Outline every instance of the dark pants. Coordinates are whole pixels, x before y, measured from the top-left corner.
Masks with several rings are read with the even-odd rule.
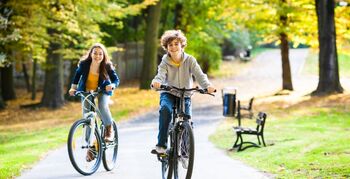
[[[160,94],[160,101],[159,120],[159,126],[158,141],[157,146],[160,146],[166,148],[167,144],[167,138],[169,127],[170,121],[171,123],[172,117],[173,107],[176,102],[177,101],[175,100],[180,98],[165,92]],[[185,114],[190,115],[191,115],[191,100],[189,97],[185,98]]]

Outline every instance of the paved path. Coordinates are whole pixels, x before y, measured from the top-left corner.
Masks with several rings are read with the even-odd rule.
[[[111,172],[105,172],[102,166],[93,176],[84,177],[75,171],[71,165],[67,153],[66,146],[51,152],[42,160],[30,170],[22,173],[19,179],[44,178],[52,179],[61,178],[97,178],[144,179],[156,179],[161,178],[160,173],[161,172],[160,165],[155,156],[150,154],[150,151],[156,142],[158,119],[157,112],[152,112],[137,118],[127,123],[120,124],[120,144],[117,168]],[[197,95],[193,97],[193,119],[195,123],[195,141],[196,147],[194,171],[192,179],[232,179],[237,178],[254,179],[267,178],[266,174],[228,157],[225,152],[214,147],[208,140],[208,136],[213,133],[218,123],[223,120],[222,113],[221,95],[220,93],[214,98],[207,96]],[[235,86],[239,90],[238,94],[240,98],[247,99],[252,96],[261,95],[274,92],[281,88],[282,83],[281,78],[281,63],[279,50],[274,50],[265,52],[252,62],[252,68],[247,70],[236,78],[227,80],[213,80],[213,83],[219,88],[227,86]],[[297,77],[298,72],[301,68],[308,51],[305,49],[301,50],[291,50],[291,63],[293,75]],[[317,79],[313,81],[310,85],[317,85]],[[296,84],[294,88],[298,88]]]

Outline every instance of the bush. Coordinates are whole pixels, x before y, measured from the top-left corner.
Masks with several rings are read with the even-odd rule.
[[[210,70],[218,69],[222,59],[221,48],[218,41],[205,32],[192,32],[187,35],[188,43],[187,41],[188,47],[186,48],[186,52],[195,57],[200,65],[204,73],[206,73]]]

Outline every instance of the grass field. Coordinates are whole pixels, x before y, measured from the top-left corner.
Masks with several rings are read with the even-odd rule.
[[[277,178],[350,178],[350,145],[349,141],[350,131],[350,94],[343,94],[326,97],[320,97],[310,98],[289,107],[283,108],[276,101],[276,105],[271,105],[271,103],[262,103],[257,105],[256,108],[262,109],[268,113],[265,131],[265,137],[268,146],[261,148],[250,148],[242,152],[231,151],[227,153],[232,157],[261,170],[272,174]],[[218,147],[227,150],[232,146],[235,137],[232,128],[234,121],[227,120],[218,128],[216,133],[210,136],[210,140]],[[255,126],[254,121],[244,121],[243,126]],[[250,137],[244,136],[244,140],[257,142],[255,137]]]
[[[66,142],[70,126],[73,122],[81,117],[81,106],[80,102],[69,102],[60,109],[56,110],[51,110],[46,108],[30,109],[19,108],[20,104],[39,103],[40,95],[36,101],[30,101],[30,95],[22,91],[18,91],[18,99],[8,102],[6,110],[0,111],[0,178],[12,178],[20,174],[21,170],[29,168],[49,151],[65,144]],[[140,90],[136,87],[123,87],[118,89],[112,98],[110,108],[114,119],[118,122],[143,112],[151,110],[158,106],[159,100],[157,92],[149,90]]]

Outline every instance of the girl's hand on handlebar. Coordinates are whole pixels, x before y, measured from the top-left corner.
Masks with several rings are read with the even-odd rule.
[[[106,89],[107,93],[109,91],[113,91],[114,89],[114,85],[110,84],[111,85],[107,85],[105,89]]]
[[[76,91],[76,89],[72,88],[69,90],[69,95],[72,96],[74,96]]]

